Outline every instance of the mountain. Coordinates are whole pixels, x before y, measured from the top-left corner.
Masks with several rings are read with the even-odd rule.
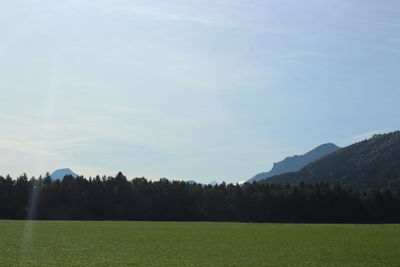
[[[78,175],[77,174],[72,171],[72,170],[68,168],[63,168],[65,169],[59,169],[55,171],[50,175],[53,180],[61,180],[65,177],[63,176],[69,175],[73,176],[75,179]]]
[[[212,181],[207,185],[211,185],[214,186],[219,184],[218,181],[214,180]]]
[[[331,153],[339,149],[339,147],[331,143],[326,143],[328,144],[323,144],[306,153],[303,155],[297,155],[288,157],[281,161],[274,164],[272,169],[268,172],[263,172],[258,174],[246,181],[250,183],[254,181],[258,181],[280,174],[297,171],[299,170],[311,162],[322,157]]]
[[[400,186],[400,130],[392,133],[375,135],[370,139],[362,141],[341,149],[309,164],[297,172],[289,173],[276,176],[260,181],[264,183],[296,184],[300,182],[311,183],[325,182],[331,184],[339,184],[357,190],[365,190],[375,188],[394,188]]]

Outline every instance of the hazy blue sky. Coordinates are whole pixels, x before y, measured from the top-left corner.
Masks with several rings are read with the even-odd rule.
[[[256,1],[246,0],[199,1],[67,0],[1,0],[0,5],[0,173],[37,175],[67,166],[82,175],[115,174],[120,171],[131,177],[139,176],[193,179],[203,182],[214,180],[241,181],[272,167],[272,163],[290,155],[303,153],[322,143],[331,142],[343,146],[370,136],[374,133],[400,129],[400,1],[351,0],[297,1],[275,0]]]

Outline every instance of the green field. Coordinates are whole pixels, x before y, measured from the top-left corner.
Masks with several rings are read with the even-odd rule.
[[[184,222],[98,222],[64,221],[0,221],[0,266],[30,265],[65,266],[89,265],[94,266],[129,265],[158,266],[162,265],[171,266],[344,266],[400,266],[400,225],[355,225],[279,224]]]

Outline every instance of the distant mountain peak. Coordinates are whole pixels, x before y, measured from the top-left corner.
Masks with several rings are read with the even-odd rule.
[[[55,171],[50,175],[53,180],[62,180],[65,176],[69,175],[75,178],[79,176],[69,168],[63,168]]]
[[[306,153],[306,154],[313,153],[314,153],[321,150],[331,149],[335,149],[337,150],[341,148],[337,146],[333,143],[325,143],[323,144],[322,144],[318,146],[312,150]]]
[[[209,185],[213,185],[212,186],[220,184],[217,182],[219,181],[214,180],[210,182]]]
[[[281,161],[273,163],[272,169],[268,172],[263,172],[256,175],[249,179],[247,182],[259,181],[273,176],[285,173],[298,171],[299,170],[308,164],[322,157],[334,152],[341,148],[332,143],[326,143],[320,145],[308,152],[302,155],[296,155],[288,157]]]

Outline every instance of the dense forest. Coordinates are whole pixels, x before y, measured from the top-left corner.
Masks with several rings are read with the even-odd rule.
[[[297,172],[288,173],[279,175],[260,181],[262,183],[297,184],[301,182],[309,183],[327,183],[332,185],[339,184],[347,188],[351,188],[355,190],[367,190],[377,188],[384,188],[395,189],[400,187],[400,131],[396,131],[391,133],[375,135],[371,138],[340,149],[309,164]]]
[[[301,183],[296,186],[252,183],[242,185],[222,184],[213,186],[209,185],[192,184],[164,179],[154,182],[141,178],[128,180],[121,172],[114,177],[100,177],[90,178],[65,176],[63,180],[52,180],[50,176],[29,179],[25,174],[13,180],[10,176],[0,178],[0,219],[11,219],[112,220],[168,220],[191,221],[230,221],[253,222],[341,222],[364,223],[400,222],[400,188],[396,190],[371,190],[367,192],[355,191],[336,185],[332,186],[321,183],[310,185]]]

